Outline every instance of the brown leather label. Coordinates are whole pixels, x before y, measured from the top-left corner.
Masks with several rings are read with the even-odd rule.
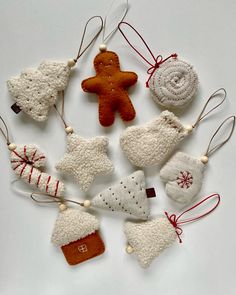
[[[21,108],[16,104],[18,103],[14,103],[11,107],[11,108],[17,115],[21,110]]]
[[[147,198],[151,198],[156,197],[156,193],[154,188],[150,188],[146,189],[146,192]]]

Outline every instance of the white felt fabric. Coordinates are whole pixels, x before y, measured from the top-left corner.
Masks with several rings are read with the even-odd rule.
[[[81,186],[82,190],[87,191],[91,185],[97,175],[107,175],[113,171],[113,166],[107,155],[107,149],[109,142],[108,138],[101,136],[96,137],[92,138],[83,138],[73,133],[74,134],[68,134],[67,139],[67,151],[62,159],[58,163],[55,168],[64,173],[68,174],[73,175],[77,183]]]
[[[149,82],[149,88],[151,91],[154,101],[163,106],[167,108],[180,108],[185,106],[191,102],[195,96],[198,88],[198,77],[192,66],[186,62],[176,58],[172,58],[162,63],[157,69],[156,69]]]
[[[17,145],[16,149],[10,153],[10,157],[12,168],[16,175],[20,177],[23,181],[45,193],[55,196],[62,196],[65,190],[64,182],[63,183],[54,177],[43,172],[38,169],[40,167],[44,167],[45,165],[46,159],[45,155],[41,152],[37,146],[32,144],[27,145]]]
[[[19,77],[14,77],[10,78],[7,82],[8,89],[11,94],[19,107],[23,111],[30,116],[35,120],[39,121],[43,121],[47,119],[50,108],[55,104],[57,98],[58,92],[64,90],[67,86],[71,69],[67,64],[68,63],[49,61],[43,61],[37,69],[28,69],[23,71]]]
[[[186,204],[190,202],[196,196],[200,190],[202,186],[204,169],[205,165],[198,159],[181,152],[176,152],[170,159],[162,168],[160,171],[160,177],[163,182],[166,182],[166,192],[169,197],[178,202]]]
[[[150,266],[151,262],[163,252],[167,248],[173,244],[176,239],[177,235],[174,228],[166,217],[162,216],[145,222],[139,223],[126,222],[125,224],[124,231],[127,239],[127,243],[132,247],[141,267],[146,268]]]
[[[51,239],[52,243],[56,246],[63,246],[83,238],[93,233],[99,229],[99,222],[96,217],[88,213],[79,210],[77,209],[69,208],[60,212],[55,223]]]
[[[167,111],[163,111],[160,116],[153,120],[143,125],[139,126],[132,126],[127,128],[123,133],[120,138],[120,144],[122,149],[129,160],[132,164],[141,167],[145,167],[159,164],[166,160],[166,159],[175,148],[188,133],[187,131],[178,118],[171,112]]]
[[[145,177],[143,171],[137,171],[126,177],[120,180],[120,182],[114,185],[103,191],[92,199],[91,204],[92,206],[113,211],[121,211],[125,213],[129,214],[141,219],[147,219],[150,213],[149,201],[148,201],[146,193]]]

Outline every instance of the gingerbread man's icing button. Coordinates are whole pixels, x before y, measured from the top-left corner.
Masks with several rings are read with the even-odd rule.
[[[129,97],[127,92],[127,88],[133,85],[137,82],[137,77],[136,73],[132,72],[125,72],[120,70],[119,58],[116,53],[109,51],[103,51],[96,56],[94,60],[94,65],[96,72],[96,76],[87,79],[82,82],[82,87],[85,92],[90,92],[98,94],[99,106],[99,120],[102,126],[106,127],[112,125],[114,121],[115,117],[115,112],[118,111],[121,117],[124,121],[130,121],[134,119],[135,115],[135,110]]]

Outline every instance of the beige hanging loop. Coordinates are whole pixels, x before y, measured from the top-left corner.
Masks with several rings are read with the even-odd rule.
[[[7,125],[2,116],[0,116],[0,120],[1,120],[5,129],[5,132],[1,127],[0,130],[1,132],[6,141],[7,145],[11,144],[10,143],[9,135],[9,131]]]
[[[235,121],[236,117],[234,116],[230,116],[224,120],[219,126],[216,130],[211,138],[207,147],[207,149],[203,157],[205,157],[209,158],[213,153],[219,149],[229,141],[233,133],[235,126]],[[225,140],[224,139],[221,143],[214,145],[216,146],[211,147],[213,141],[216,136],[220,130],[230,119],[231,121],[231,126],[232,124],[229,135],[227,136]]]
[[[129,7],[129,5],[128,0],[126,0],[125,5],[124,11],[121,17],[117,23],[117,24],[110,32],[106,34],[107,28],[107,20],[109,16],[111,13],[112,8],[117,0],[114,0],[111,5],[104,19],[103,29],[102,36],[102,43],[100,46],[100,51],[105,51],[106,49],[106,44],[109,38],[110,39],[118,29],[118,27],[119,23],[123,21],[128,11]]]
[[[103,20],[101,16],[94,16],[89,19],[88,20],[85,25],[84,28],[80,44],[78,52],[76,58],[73,59],[73,60],[75,64],[78,60],[92,44],[94,42],[101,32],[103,28]],[[101,24],[98,31],[95,34],[88,44],[82,49],[85,38],[89,23],[95,19],[99,19],[101,22]]]
[[[226,90],[224,88],[220,88],[214,92],[208,99],[205,104],[196,121],[192,126],[192,128],[195,128],[200,122],[201,121],[213,111],[216,109],[225,101],[227,94]],[[210,102],[211,101],[221,92],[219,91],[223,91],[224,94],[223,97],[219,103],[208,111],[208,112],[204,114],[205,111],[207,107]]]

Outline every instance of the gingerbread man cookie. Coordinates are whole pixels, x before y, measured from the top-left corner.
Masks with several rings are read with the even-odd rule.
[[[115,111],[119,111],[121,118],[125,121],[130,121],[134,119],[135,115],[135,110],[129,97],[127,93],[127,88],[133,85],[137,82],[137,75],[133,72],[125,72],[120,70],[120,67],[118,55],[116,53],[109,51],[105,51],[100,53],[95,57],[94,61],[94,65],[96,72],[96,76],[87,79],[82,82],[82,88],[85,92],[89,92],[96,93],[99,97],[99,120],[101,125],[105,127],[112,125],[114,121],[115,117]]]

